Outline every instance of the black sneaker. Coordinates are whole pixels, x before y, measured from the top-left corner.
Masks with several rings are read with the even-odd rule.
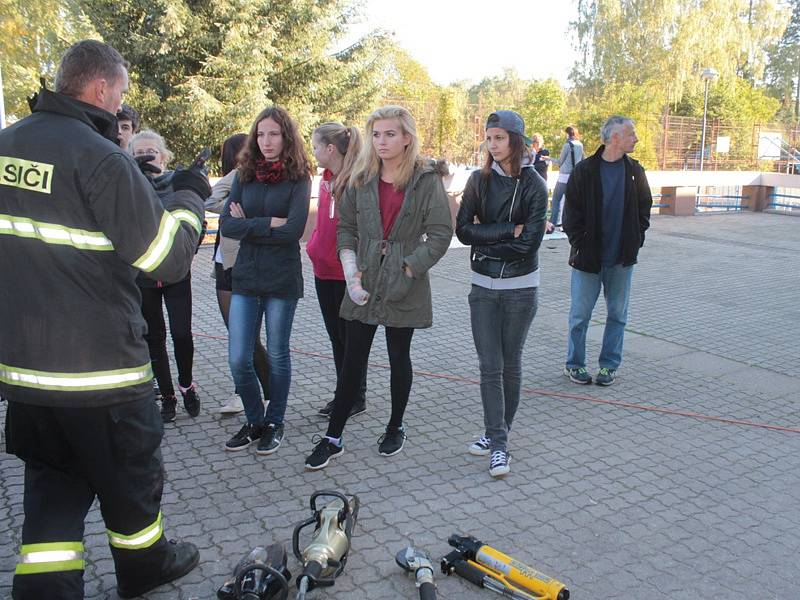
[[[277,425],[277,424],[268,423],[263,429],[262,435],[257,448],[257,454],[262,455],[268,455],[277,451],[281,444],[284,436],[284,424]]]
[[[138,576],[134,577],[126,577],[131,582],[119,583],[119,569],[118,576],[117,594],[122,598],[136,598],[162,585],[184,576],[194,569],[199,562],[199,552],[196,546],[189,542],[178,542],[169,540],[169,559],[165,565],[161,565],[158,571],[153,573],[154,569],[147,569],[147,565],[140,565]]]
[[[491,452],[489,473],[493,477],[501,477],[507,475],[510,471],[510,454],[504,450],[495,450]]]
[[[327,437],[323,437],[315,436],[312,440],[316,445],[310,455],[306,458],[305,467],[308,470],[319,470],[325,468],[329,463],[331,459],[341,456],[344,452],[343,445],[339,446],[330,441]]]
[[[358,401],[351,409],[349,416],[352,417],[366,412],[366,401]],[[317,414],[320,416],[327,417],[329,418],[333,411],[334,401],[330,401],[323,408],[319,410]]]
[[[188,414],[192,417],[197,417],[200,412],[200,401],[196,392],[196,383],[192,382],[189,388],[184,389],[179,386],[179,390],[183,398],[183,404]]]
[[[406,436],[404,427],[399,427],[387,426],[386,431],[378,440],[379,448],[379,454],[383,456],[392,456],[397,454],[402,450]]]
[[[240,430],[239,432],[226,442],[225,447],[226,450],[233,451],[243,450],[249,447],[254,442],[262,437],[263,427],[246,423]]]
[[[160,401],[162,397],[160,389],[155,379],[153,381],[153,390],[154,396],[157,401]]]
[[[177,399],[173,394],[172,396],[163,397],[161,401],[161,409],[160,411],[163,423],[167,423],[175,421],[176,417],[176,411]]]
[[[325,417],[330,417],[333,411],[334,402],[335,401],[331,400],[322,408],[318,410],[317,415]]]

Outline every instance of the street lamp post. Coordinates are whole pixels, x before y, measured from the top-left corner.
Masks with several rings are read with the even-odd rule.
[[[700,171],[703,171],[705,150],[706,127],[707,121],[707,109],[709,85],[711,81],[715,80],[719,77],[719,73],[714,69],[709,67],[704,69],[700,77],[705,81],[704,100],[702,127],[700,163]]]

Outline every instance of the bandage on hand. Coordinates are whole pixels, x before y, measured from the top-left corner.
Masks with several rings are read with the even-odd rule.
[[[343,249],[340,253],[340,258],[343,268],[348,294],[353,302],[360,306],[366,304],[369,298],[369,293],[361,286],[361,273],[358,269],[356,263],[356,255],[354,251],[350,249]]]

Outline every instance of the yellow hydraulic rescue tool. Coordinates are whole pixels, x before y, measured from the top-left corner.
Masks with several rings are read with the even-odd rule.
[[[514,559],[470,536],[461,536],[453,534],[447,542],[456,549],[441,560],[441,567],[444,574],[449,575],[454,573],[481,587],[488,589],[515,600],[568,600],[570,594],[564,584]]]

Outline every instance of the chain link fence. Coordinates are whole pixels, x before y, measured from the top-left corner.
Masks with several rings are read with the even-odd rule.
[[[707,122],[703,169],[710,171],[749,170],[771,172],[800,173],[800,126],[790,126],[782,123],[760,124],[737,124],[710,118]],[[383,104],[401,104],[407,107],[416,118],[423,153],[428,156],[462,164],[477,165],[482,161],[480,150],[484,135],[483,128],[484,119],[490,111],[486,106],[475,104],[448,105],[435,100],[401,100],[388,98],[383,100]],[[700,170],[702,118],[671,115],[666,110],[662,115],[636,119],[636,130],[640,140],[634,156],[650,170]],[[546,140],[546,146],[557,153],[563,140]],[[595,148],[587,147],[588,154]]]

